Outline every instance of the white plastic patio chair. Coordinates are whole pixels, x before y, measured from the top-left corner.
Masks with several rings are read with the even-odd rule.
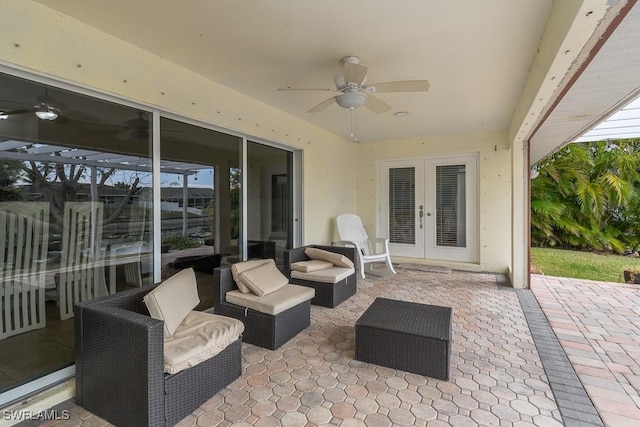
[[[396,273],[392,264],[389,252],[389,239],[376,237],[370,239],[365,229],[359,216],[352,214],[344,214],[337,217],[337,228],[341,241],[336,243],[340,245],[351,246],[356,248],[357,256],[361,277],[365,279],[365,264],[380,262],[385,262],[389,270],[394,274]]]

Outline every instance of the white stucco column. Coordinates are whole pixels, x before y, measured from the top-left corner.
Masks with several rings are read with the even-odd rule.
[[[544,122],[547,113],[553,109],[557,100],[562,97],[563,90],[571,84],[571,79],[579,70],[581,65],[588,56],[588,51],[592,48],[591,39],[609,9],[610,5],[607,0],[566,0],[554,2],[536,55],[533,60],[528,77],[510,123],[508,135],[511,150],[512,172],[512,256],[510,270],[511,281],[515,288],[528,287],[529,275],[529,235],[530,231],[529,208],[529,153],[528,142],[540,124]],[[557,141],[557,147],[564,141]]]

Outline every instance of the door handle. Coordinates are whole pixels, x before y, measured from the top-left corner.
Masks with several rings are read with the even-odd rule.
[[[420,225],[420,229],[423,229],[423,224],[422,219],[424,215],[424,209],[423,205],[420,205],[419,208],[419,215]]]

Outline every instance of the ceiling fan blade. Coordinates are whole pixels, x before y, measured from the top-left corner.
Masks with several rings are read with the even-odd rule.
[[[383,113],[391,109],[391,107],[383,101],[367,93],[367,98],[365,102],[364,106],[368,108],[372,111],[377,114]]]
[[[335,91],[335,89],[327,88],[306,87],[288,87],[284,88],[279,88],[275,90],[280,91],[329,91],[327,92]]]
[[[20,114],[28,113],[33,111],[33,109],[18,109],[16,110],[2,112],[3,115],[7,115],[8,116]]]
[[[428,80],[411,80],[409,81],[401,81],[385,82],[374,84],[368,85],[366,89],[375,92],[423,92],[428,91],[430,86]]]
[[[307,112],[309,113],[313,113],[318,112],[323,110],[335,102],[335,97],[331,97],[322,102],[314,107]]]
[[[368,68],[359,64],[347,62],[344,63],[343,72],[345,83],[354,83],[360,86],[364,81],[367,75]]]

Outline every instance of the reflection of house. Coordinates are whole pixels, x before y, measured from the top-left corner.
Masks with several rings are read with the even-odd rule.
[[[162,210],[171,211],[182,211],[186,197],[187,202],[188,212],[193,214],[202,215],[202,210],[210,204],[214,196],[214,190],[211,188],[187,188],[186,196],[182,187],[161,187],[161,204]]]
[[[124,202],[129,191],[127,188],[121,188],[107,185],[103,185],[99,188],[98,197],[98,201],[103,202],[106,207],[117,206]],[[37,185],[23,185],[22,190],[28,201],[36,201],[45,199],[44,194],[49,190]],[[147,188],[142,188],[133,193],[127,203],[129,205],[135,205],[145,201],[150,201],[152,196]],[[91,193],[90,184],[79,184],[79,188],[76,192],[76,196],[75,201],[91,201]],[[63,184],[56,182],[49,185],[52,187],[58,187]]]

